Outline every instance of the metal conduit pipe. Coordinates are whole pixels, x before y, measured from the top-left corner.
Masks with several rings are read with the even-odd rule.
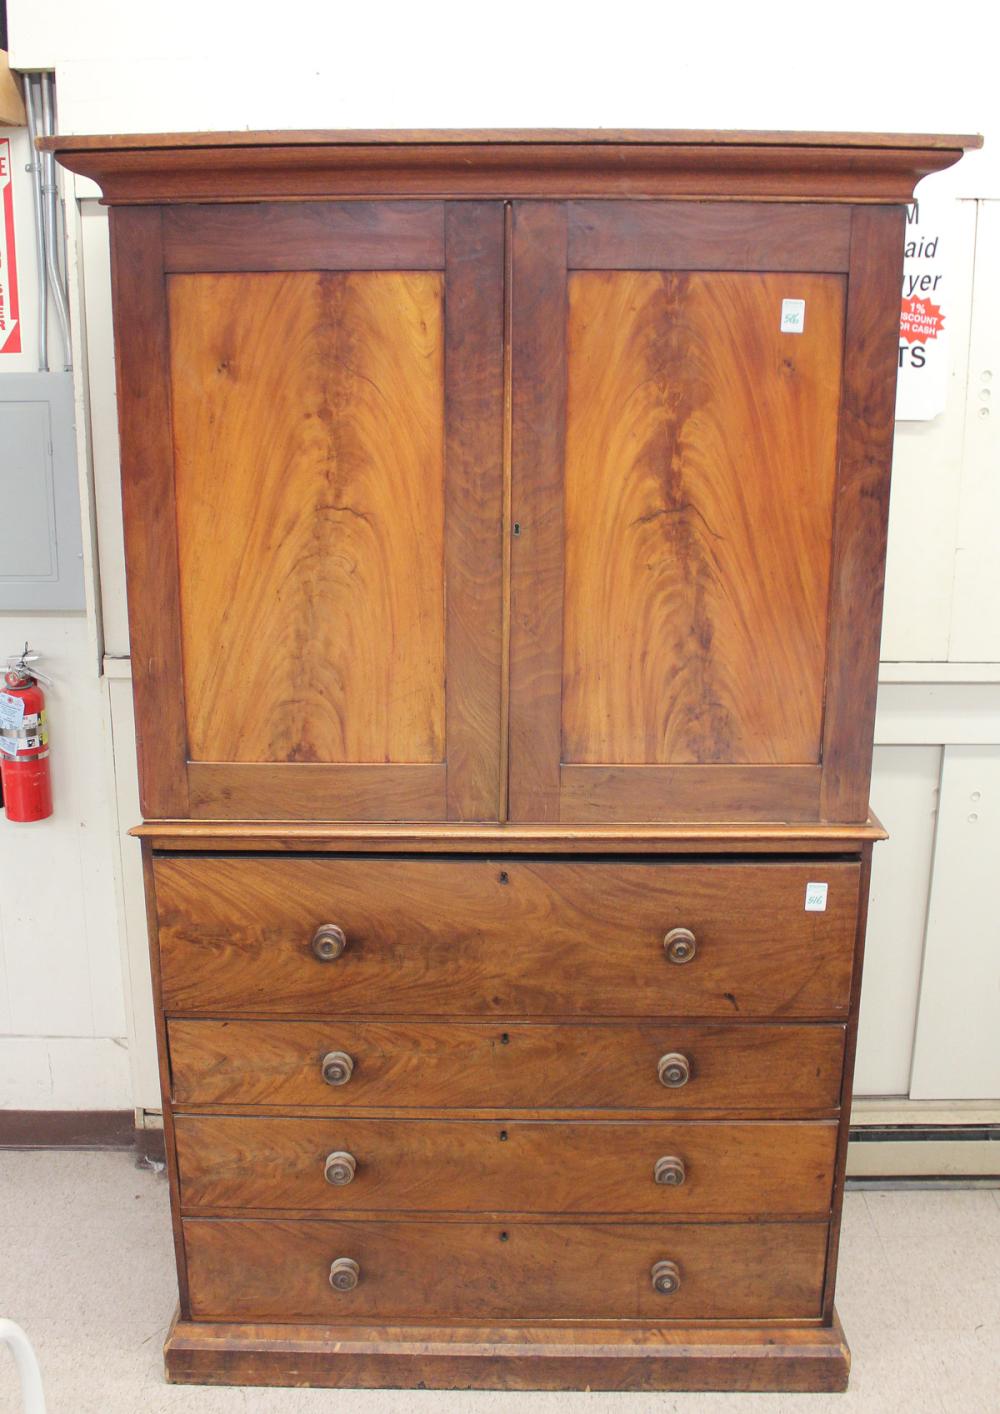
[[[64,367],[69,370],[72,364],[67,293],[65,289],[57,255],[60,237],[58,218],[56,171],[54,155],[46,151],[42,156],[44,208],[47,217],[46,254],[49,277],[55,302],[64,352]],[[44,136],[54,136],[54,76],[44,72],[40,77],[42,108],[42,128]]]
[[[41,170],[41,155],[36,148],[37,127],[35,103],[31,76],[27,73],[22,76],[23,89],[31,156],[28,166],[32,176],[38,299],[38,359],[39,371],[49,371],[47,318],[48,302],[48,276],[44,227]]]

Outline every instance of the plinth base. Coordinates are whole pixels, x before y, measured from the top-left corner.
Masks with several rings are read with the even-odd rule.
[[[430,1326],[327,1326],[198,1322],[176,1319],[165,1344],[165,1372],[171,1382],[224,1385],[526,1390],[841,1391],[847,1387],[851,1354],[836,1315],[832,1327],[594,1325],[558,1324],[517,1327]]]

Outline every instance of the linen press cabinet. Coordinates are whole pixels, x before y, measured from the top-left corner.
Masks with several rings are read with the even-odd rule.
[[[61,162],[101,183],[111,220],[126,540],[147,888],[181,1310],[165,1346],[170,1379],[201,1382],[535,1388],[843,1388],[850,1359],[832,1304],[873,821],[868,802],[891,448],[904,211],[917,177],[953,163],[975,138],[755,134],[512,133],[190,135],[53,140]]]

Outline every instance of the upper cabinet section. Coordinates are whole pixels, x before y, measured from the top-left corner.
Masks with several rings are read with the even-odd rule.
[[[592,825],[674,822],[863,822],[867,816],[896,373],[903,210],[918,177],[951,164],[976,139],[815,134],[556,133],[223,134],[50,140],[64,165],[97,179],[110,201],[126,539],[143,811],[148,818]]]
[[[129,593],[144,810],[151,817],[496,820],[500,778],[501,472],[503,381],[503,209],[497,203],[309,204],[130,209],[116,214],[114,248]]]

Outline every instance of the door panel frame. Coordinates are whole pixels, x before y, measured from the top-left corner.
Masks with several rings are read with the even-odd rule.
[[[112,256],[126,553],[142,812],[146,819],[194,818],[425,821],[495,821],[499,814],[502,579],[500,526],[502,502],[504,212],[502,202],[350,202],[118,208],[112,214]],[[254,270],[443,269],[445,292],[444,410],[445,600],[445,760],[438,763],[219,763],[189,761],[184,698],[166,274]]]
[[[730,202],[552,202],[514,202],[512,265],[512,505],[521,533],[512,541],[510,680],[510,819],[519,822],[667,821],[716,819],[862,822],[867,818],[887,520],[904,216],[903,207],[748,206]],[[818,765],[589,765],[561,762],[564,539],[563,522],[568,276],[579,268],[649,269],[659,268],[847,274],[847,284],[821,755]]]

